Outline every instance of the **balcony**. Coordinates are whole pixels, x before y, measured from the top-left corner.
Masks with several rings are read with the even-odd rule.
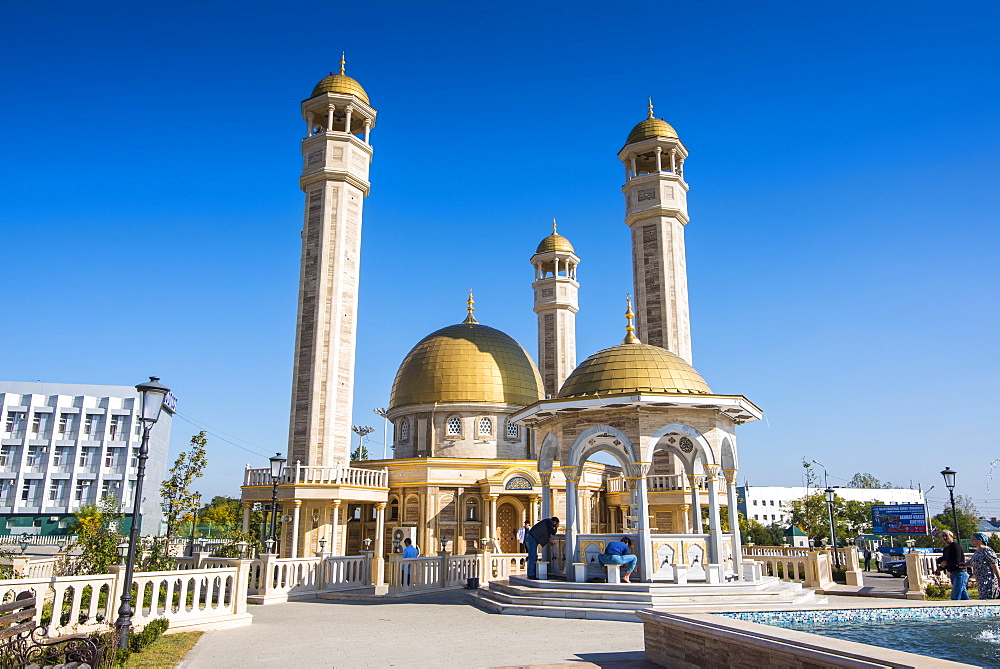
[[[384,468],[379,470],[339,466],[335,467],[324,467],[296,465],[286,468],[279,482],[280,485],[316,485],[347,486],[369,488],[388,488],[388,470]],[[249,469],[245,473],[244,486],[269,486],[273,484],[269,468]]]
[[[685,475],[679,474],[671,475],[650,475],[646,477],[648,492],[681,492],[690,490],[690,479]],[[625,477],[607,479],[607,492],[612,493],[628,492]],[[707,483],[704,475],[696,475],[695,478],[698,488],[703,491],[707,491]]]

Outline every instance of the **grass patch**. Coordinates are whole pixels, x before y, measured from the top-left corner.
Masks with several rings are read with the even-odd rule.
[[[126,669],[136,668],[147,669],[174,669],[184,658],[187,653],[205,632],[199,631],[192,632],[163,635],[141,652],[130,655],[125,665]]]

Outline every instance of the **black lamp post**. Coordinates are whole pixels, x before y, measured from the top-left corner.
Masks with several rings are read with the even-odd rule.
[[[956,540],[961,547],[961,539],[962,541],[959,525],[957,511],[955,503],[954,492],[956,471],[950,469],[950,467],[946,467],[946,469],[940,472],[944,479],[945,484],[949,491],[950,501],[953,514],[954,532]]]
[[[286,460],[280,453],[277,453],[269,459],[273,486],[272,493],[270,529],[268,541],[269,545],[268,552],[274,551],[275,542],[277,497],[278,487]]]
[[[132,580],[141,522],[142,488],[148,456],[148,446],[150,431],[158,419],[169,389],[161,384],[158,377],[150,377],[149,382],[138,384],[135,389],[140,393],[141,403],[139,419],[143,426],[138,458],[138,465],[131,526],[129,535],[128,550],[125,567],[124,587],[115,627],[119,636],[119,648],[127,648],[128,636],[132,623]]]
[[[827,499],[828,505],[829,520],[831,537],[831,543],[833,547],[833,552],[834,564],[836,568],[840,567],[839,553],[838,552],[833,511],[833,507],[835,499],[835,490],[828,487],[825,491]]]

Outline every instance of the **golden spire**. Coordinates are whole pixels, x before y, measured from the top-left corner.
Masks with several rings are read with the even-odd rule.
[[[553,217],[552,222],[552,230],[553,234],[557,234],[557,226],[556,219],[557,218]]]
[[[627,334],[622,343],[625,344],[632,344],[641,343],[639,339],[634,334],[634,328],[632,321],[634,318],[634,314],[632,310],[631,299],[631,295],[628,293],[626,297],[627,301],[627,309],[625,315],[627,321],[626,330]]]
[[[463,322],[463,324],[478,324],[478,322],[475,318],[473,313],[475,309],[474,305],[473,292],[470,288],[469,295],[467,302],[467,311],[468,313],[466,318]]]
[[[653,111],[654,107],[650,96],[648,99],[648,108],[649,118],[654,118],[654,113]]]
[[[345,74],[345,52],[342,51],[342,55],[340,63],[340,74],[343,75]]]

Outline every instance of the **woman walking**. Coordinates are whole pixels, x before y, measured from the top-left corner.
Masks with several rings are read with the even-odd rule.
[[[972,535],[972,546],[977,549],[969,559],[967,564],[972,568],[978,586],[979,599],[1000,599],[1000,567],[998,563],[1000,559],[995,551],[987,545],[988,539],[984,533],[978,532]]]

